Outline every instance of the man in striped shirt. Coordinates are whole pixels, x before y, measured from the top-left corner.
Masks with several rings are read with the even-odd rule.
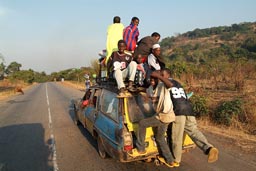
[[[139,22],[139,18],[135,17],[133,17],[131,21],[131,24],[124,29],[123,38],[124,41],[126,42],[127,46],[126,50],[131,51],[133,53],[136,47],[137,41],[138,41],[139,33],[138,26]]]

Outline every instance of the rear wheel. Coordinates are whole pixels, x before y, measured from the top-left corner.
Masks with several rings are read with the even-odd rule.
[[[148,158],[144,160],[144,161],[148,163],[152,162],[152,158]]]
[[[107,159],[107,154],[103,145],[102,139],[101,139],[99,135],[97,139],[98,148],[98,152],[101,158],[105,159],[106,157]]]
[[[161,162],[156,158],[154,161],[154,163],[156,166],[160,166],[161,164]]]

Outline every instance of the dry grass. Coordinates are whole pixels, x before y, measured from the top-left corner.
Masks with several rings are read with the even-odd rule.
[[[85,89],[85,87],[84,83],[72,81],[65,81],[61,82],[57,82],[60,84],[65,85],[63,86],[74,87],[72,88],[78,89],[82,91],[86,90]]]
[[[235,145],[241,148],[243,151],[248,152],[256,152],[256,136],[254,135],[247,134],[242,130],[233,127],[229,127],[218,125],[213,124],[213,123],[206,119],[201,119],[197,121],[200,128],[201,129],[218,135],[219,136],[224,137],[230,139],[234,144]]]
[[[1,80],[0,83],[0,100],[16,94],[21,93],[21,90],[23,90],[27,89],[30,85],[26,84],[25,83],[21,81],[17,81],[14,83],[13,83],[8,80]]]
[[[244,114],[242,119],[237,117],[233,118],[232,125],[228,127],[221,125],[216,125],[210,121],[210,118],[201,118],[199,121],[199,126],[206,130],[215,134],[229,138],[233,142],[242,149],[248,152],[252,151],[256,152],[256,91],[256,81],[255,77],[251,77],[251,79],[249,80],[244,79],[244,86],[242,90],[237,91],[234,89],[232,90],[230,89],[231,83],[225,85],[229,87],[216,90],[215,86],[212,83],[211,79],[207,80],[197,80],[193,79],[189,81],[185,81],[188,79],[184,78],[181,82],[188,82],[186,88],[188,92],[193,91],[197,95],[206,97],[207,101],[207,105],[210,111],[211,111],[210,115],[219,104],[225,101],[230,101],[238,98],[242,99],[243,103],[243,114]],[[225,87],[224,85],[219,87]]]

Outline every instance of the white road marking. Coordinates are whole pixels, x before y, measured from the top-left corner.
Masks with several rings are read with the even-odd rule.
[[[46,96],[48,108],[48,115],[49,121],[50,137],[50,147],[52,155],[52,159],[53,163],[54,171],[58,171],[59,170],[58,168],[57,159],[57,155],[55,142],[54,133],[53,135],[52,120],[50,106],[48,94],[47,83],[46,86]]]
[[[49,124],[49,128],[51,128],[52,124],[51,113],[49,105],[48,107],[48,112]]]

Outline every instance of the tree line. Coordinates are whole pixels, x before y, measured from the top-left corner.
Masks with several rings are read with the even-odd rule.
[[[7,79],[8,79],[13,82],[17,81],[18,80],[24,81],[26,83],[32,83],[36,82],[39,83],[51,81],[59,81],[62,79],[66,80],[82,82],[85,80],[84,75],[87,74],[91,76],[94,74],[99,72],[99,68],[98,61],[96,60],[91,61],[91,66],[87,67],[75,68],[66,69],[58,72],[53,72],[47,76],[46,72],[39,72],[32,70],[34,69],[22,70],[22,66],[23,65],[15,61],[11,62],[10,64],[6,66],[5,64],[3,55],[0,54],[1,63],[0,64],[0,80]]]

